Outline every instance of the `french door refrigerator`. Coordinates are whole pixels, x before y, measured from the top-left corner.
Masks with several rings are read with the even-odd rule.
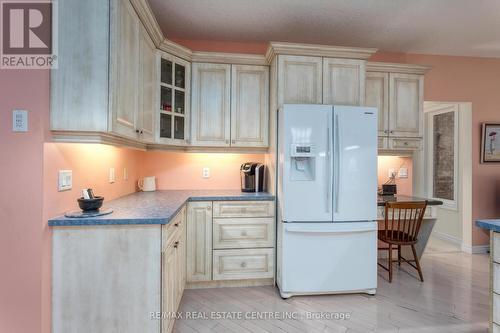
[[[377,117],[377,108],[347,106],[286,104],[278,111],[277,194],[278,213],[277,252],[277,282],[282,297],[287,298],[296,295],[363,292],[375,295],[377,283]]]

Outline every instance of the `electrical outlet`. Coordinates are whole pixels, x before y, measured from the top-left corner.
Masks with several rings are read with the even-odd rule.
[[[13,110],[13,116],[12,131],[17,132],[27,132],[28,130],[28,111],[26,110]]]
[[[128,172],[127,168],[124,168],[123,171],[123,180],[126,181],[128,180]]]
[[[110,168],[109,171],[109,183],[114,183],[116,181],[115,168]]]
[[[58,191],[64,191],[71,190],[72,188],[72,170],[59,170],[58,181]]]
[[[400,168],[399,171],[398,177],[401,178],[408,178],[408,169],[406,168]]]
[[[202,177],[205,178],[210,178],[210,169],[208,167],[204,167],[202,171]]]

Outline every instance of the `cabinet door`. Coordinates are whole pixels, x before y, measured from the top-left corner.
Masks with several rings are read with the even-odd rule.
[[[269,99],[269,68],[266,66],[256,66],[232,65],[231,112],[231,146],[242,147],[264,147],[268,146]]]
[[[174,319],[169,315],[175,312],[177,307],[178,290],[176,281],[177,281],[176,275],[177,277],[176,252],[177,250],[172,243],[165,252],[162,252],[162,312],[168,314],[162,319],[161,328],[162,333],[166,333],[171,332],[171,329],[174,323]]]
[[[155,137],[155,126],[154,117],[155,113],[156,63],[156,48],[144,27],[141,26],[140,52],[141,76],[140,84],[141,83],[140,95],[141,99],[139,113],[139,120],[140,136],[143,141],[149,142],[153,142]]]
[[[139,96],[138,92],[139,84],[139,49],[140,21],[134,9],[129,1],[116,1],[116,17],[114,29],[114,43],[111,47],[115,50],[111,56],[113,60],[112,74],[112,83],[110,87],[110,91],[113,97],[111,106],[113,118],[112,127],[112,131],[121,135],[133,138],[138,138],[137,131],[137,111],[139,107]]]
[[[363,60],[337,59],[333,58],[323,58],[323,104],[350,105],[360,106],[364,104],[365,67],[365,61]]]
[[[230,146],[230,84],[231,66],[226,64],[218,64],[192,63],[192,128],[191,132],[192,138],[192,145],[203,146]]]
[[[158,63],[158,72],[160,73],[158,83],[158,101],[159,109],[157,113],[157,139],[160,144],[185,145],[189,136],[190,92],[190,63],[178,58],[163,52],[159,52]]]
[[[423,124],[422,120],[423,114],[423,75],[390,73],[389,78],[390,103],[389,108],[389,132],[390,136],[403,137],[422,137],[423,129]]]
[[[278,62],[278,101],[280,108],[284,103],[297,104],[322,104],[322,58],[318,57],[279,55]]]
[[[187,221],[187,281],[208,281],[212,279],[212,202],[188,202]]]
[[[365,91],[365,106],[376,107],[378,110],[378,136],[388,136],[389,132],[389,73],[373,72],[366,72]]]

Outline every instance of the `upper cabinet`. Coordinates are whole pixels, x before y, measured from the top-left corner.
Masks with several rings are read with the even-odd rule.
[[[389,133],[389,73],[371,72],[367,72],[365,84],[366,85],[365,100],[365,106],[376,107],[378,110],[378,136],[387,136]]]
[[[154,141],[155,123],[154,110],[156,70],[155,59],[156,48],[130,1],[126,0],[90,0],[86,1],[74,0],[66,0],[59,8],[59,68],[51,70],[51,129],[59,140],[85,142],[106,142],[140,146]]]
[[[423,137],[423,75],[391,73],[389,83],[390,98],[389,103],[389,136],[410,137]]]
[[[384,149],[407,150],[419,150],[422,146],[421,139],[423,135],[423,95],[424,73],[430,68],[425,66],[384,63],[368,63],[366,75],[365,105],[378,108],[379,148]]]
[[[240,147],[267,147],[269,130],[268,128],[269,110],[269,68],[264,66],[232,65],[231,110],[231,146]]]
[[[231,103],[230,99],[231,65],[221,64],[193,63],[192,68],[192,117],[191,142],[193,145],[206,146],[230,146],[230,111]]]
[[[322,57],[280,55],[278,59],[278,102],[280,105],[288,103],[291,104],[322,104]]]
[[[360,60],[325,58],[323,60],[323,104],[352,105],[358,106],[364,104],[365,68],[365,60]]]
[[[174,56],[162,52],[158,59],[159,76],[158,91],[157,123],[158,143],[181,145],[187,144],[189,136],[190,92],[190,84],[191,70],[190,63]]]
[[[192,101],[191,144],[198,146],[223,147],[268,147],[269,97],[269,70],[267,66],[216,64],[202,63],[193,63],[192,68],[193,72],[192,79]]]

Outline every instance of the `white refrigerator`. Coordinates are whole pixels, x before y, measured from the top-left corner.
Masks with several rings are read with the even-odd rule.
[[[360,292],[375,294],[377,283],[377,109],[368,107],[288,104],[278,111],[277,193],[278,215],[277,250],[277,283],[283,298],[299,295]]]

